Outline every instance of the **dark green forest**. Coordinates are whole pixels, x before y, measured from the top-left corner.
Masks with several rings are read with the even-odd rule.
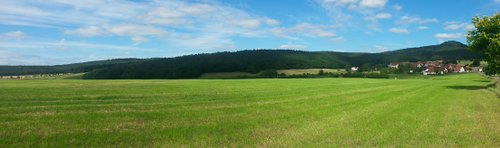
[[[322,51],[320,52],[313,52],[290,50],[246,50],[234,52],[223,52],[199,54],[168,58],[136,59],[120,59],[51,66],[0,66],[0,75],[52,74],[55,73],[76,73],[87,72],[83,77],[87,79],[167,79],[190,78],[198,78],[202,73],[221,72],[243,72],[256,73],[281,69],[329,68],[344,68],[352,66],[356,66],[365,68],[374,67],[387,64],[393,62],[440,60],[471,60],[481,58],[481,56],[467,50],[467,46],[459,42],[451,41],[436,45],[415,48],[411,48],[379,53],[357,53],[335,52]]]

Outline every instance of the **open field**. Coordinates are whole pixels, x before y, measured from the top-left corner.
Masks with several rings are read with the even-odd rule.
[[[500,99],[485,86],[492,82],[476,74],[462,74],[425,79],[349,79],[345,78],[305,79],[256,79],[234,80],[0,80],[0,147],[71,147],[78,146],[101,147],[177,147],[181,146],[204,147],[234,147],[239,146],[262,147],[319,147],[344,146],[383,147],[406,146],[435,147],[500,147]]]
[[[325,68],[323,69],[292,69],[278,70],[277,72],[278,74],[293,75],[311,74],[315,75],[319,73],[320,70],[323,70],[326,74],[326,72],[335,73],[346,73],[345,69],[331,69]]]
[[[219,73],[207,73],[203,74],[198,78],[203,79],[223,79],[240,78],[251,77],[255,77],[259,76],[259,74],[255,74],[244,72],[221,72]]]

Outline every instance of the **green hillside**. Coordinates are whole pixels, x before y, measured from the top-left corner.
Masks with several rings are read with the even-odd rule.
[[[83,76],[88,79],[125,79],[129,78],[140,79],[160,79],[167,78],[171,79],[182,78],[197,78],[206,73],[240,72],[257,73],[267,70],[288,69],[329,68],[333,69],[344,68],[349,66],[382,65],[392,62],[409,61],[421,61],[442,59],[447,60],[453,60],[474,59],[480,56],[470,52],[465,45],[459,42],[451,41],[438,45],[428,46],[416,48],[412,48],[380,53],[356,53],[334,52],[323,51],[321,52],[312,52],[289,50],[248,50],[233,52],[225,52],[202,54],[190,55],[171,58],[139,59],[130,59],[103,61],[95,62],[54,66],[6,66],[0,67],[0,75],[28,74],[41,73],[61,73],[70,72],[72,73],[89,72]]]
[[[45,74],[71,73],[79,73],[91,71],[95,69],[103,68],[107,67],[111,65],[127,63],[141,61],[141,59],[113,59],[111,60],[94,61],[88,62],[78,63],[62,65],[48,66],[5,66],[0,65],[0,76],[19,75]]]
[[[468,51],[466,46],[458,42],[446,42],[442,44],[416,48],[404,49],[395,51],[379,53],[353,53],[331,52],[311,52],[288,50],[249,50],[234,52],[226,52],[207,54],[192,55],[173,58],[157,59],[128,64],[120,64],[92,71],[84,76],[84,78],[91,79],[105,79],[116,78],[120,79],[127,78],[137,78],[141,79],[146,78],[156,79],[167,78],[196,78],[205,73],[230,72],[241,72],[256,73],[267,70],[274,69],[298,69],[321,68],[332,68],[330,69],[344,68],[348,66],[362,66],[367,65],[371,66],[387,64],[391,62],[408,61],[422,61],[442,59],[449,60],[474,59],[479,57],[478,55]]]

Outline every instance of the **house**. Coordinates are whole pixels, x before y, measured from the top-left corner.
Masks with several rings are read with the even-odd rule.
[[[436,66],[430,66],[422,72],[424,76],[425,75],[431,75],[440,74],[442,75],[448,73],[448,71],[446,67]]]
[[[433,66],[438,66],[442,65],[442,61],[428,61],[423,65],[428,67]]]
[[[457,65],[453,68],[453,72],[457,73],[461,73],[465,72],[465,68],[463,66]]]
[[[415,67],[419,68],[424,67],[424,63],[422,62],[410,62],[407,64],[413,66],[411,67]]]
[[[416,62],[416,67],[420,68],[423,67],[424,67],[424,63],[422,62]]]
[[[359,67],[351,67],[351,71],[353,72],[357,72],[359,69]]]
[[[447,64],[447,68],[450,70],[454,70],[452,69],[457,65],[455,64],[449,63],[451,64]]]
[[[472,67],[471,72],[482,72],[482,67]]]
[[[393,68],[398,69],[400,64],[398,63],[391,63],[387,66],[390,68]]]
[[[433,66],[426,68],[423,72],[422,70],[423,75],[432,75],[436,74],[434,67],[431,67]]]

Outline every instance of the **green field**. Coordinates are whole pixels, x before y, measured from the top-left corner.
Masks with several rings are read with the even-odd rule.
[[[230,79],[241,78],[258,77],[259,75],[260,74],[255,74],[244,72],[222,72],[218,73],[207,73],[203,74],[198,78],[203,79]]]
[[[356,147],[394,147],[398,146],[439,147],[500,147],[500,99],[486,86],[492,82],[476,74],[463,74],[424,79],[359,79],[337,78],[311,79],[255,79],[233,80],[0,80],[0,147],[179,147],[183,146],[198,147],[333,147],[339,146]]]
[[[325,68],[321,69],[290,69],[278,70],[277,72],[278,74],[293,75],[298,75],[309,74],[316,75],[322,70],[326,73],[346,73],[345,69],[332,69]]]

